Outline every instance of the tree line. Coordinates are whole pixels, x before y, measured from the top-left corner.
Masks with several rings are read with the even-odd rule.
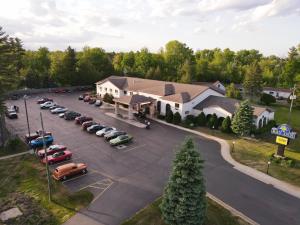
[[[37,51],[28,50],[24,50],[20,39],[10,37],[0,28],[0,38],[7,39],[5,46],[10,46],[6,48],[2,46],[0,50],[1,63],[7,63],[6,67],[1,65],[1,80],[4,77],[13,77],[17,78],[17,82],[13,83],[21,87],[36,88],[75,85],[89,85],[112,74],[121,75],[134,76],[144,78],[187,83],[196,82],[210,82],[218,80],[226,84],[235,83],[244,83],[250,95],[255,95],[263,85],[278,87],[291,87],[296,82],[300,82],[300,45],[289,49],[288,56],[284,58],[273,55],[269,56],[265,56],[257,50],[245,50],[233,51],[227,48],[223,50],[218,48],[193,51],[189,46],[176,40],[170,41],[156,53],[150,52],[146,47],[138,51],[122,52],[107,52],[103,49],[98,47],[93,48],[89,47],[84,47],[81,51],[77,51],[69,45],[65,51],[51,51],[46,47],[40,47]],[[9,68],[10,71],[3,72],[2,68]]]

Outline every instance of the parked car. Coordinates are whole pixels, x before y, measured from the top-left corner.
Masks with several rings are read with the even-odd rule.
[[[111,146],[115,146],[130,142],[131,140],[132,142],[133,137],[129,135],[125,134],[127,135],[121,135],[116,138],[110,140],[109,142]]]
[[[68,111],[64,113],[64,119],[67,120],[73,120],[78,117],[82,115],[81,114],[73,111]]]
[[[8,109],[5,111],[5,115],[10,119],[17,119],[18,117],[17,112],[13,109]]]
[[[90,98],[89,103],[90,104],[95,104],[96,100],[96,98]]]
[[[96,107],[100,107],[102,105],[102,101],[100,100],[96,100],[95,105]]]
[[[85,130],[89,127],[93,125],[96,125],[97,123],[93,121],[87,121],[83,123],[82,124],[82,129]]]
[[[41,137],[42,134],[38,131],[34,132],[36,133],[26,134],[25,137],[25,141],[28,143],[33,140],[39,137]],[[48,135],[52,136],[52,133],[50,132],[45,132],[45,136],[50,136]]]
[[[39,137],[29,142],[31,148],[38,148],[43,146],[43,137]],[[45,140],[46,147],[47,146],[48,146],[52,144],[54,140],[52,136],[50,135],[46,135],[48,136],[44,136]]]
[[[75,122],[76,124],[80,124],[80,125],[85,122],[88,121],[90,121],[94,119],[91,117],[84,116],[80,116],[75,118]]]
[[[49,110],[52,110],[57,108],[61,108],[64,107],[59,105],[56,105],[49,107]]]
[[[56,105],[57,104],[51,101],[47,101],[49,102],[46,102],[42,104],[40,104],[40,108],[43,109],[49,109],[51,107]]]
[[[63,113],[69,110],[68,109],[68,108],[63,107],[61,108],[56,108],[52,110],[51,111],[52,114],[56,114]]]
[[[90,100],[90,95],[89,97],[88,95],[84,97],[83,101],[85,102],[89,102]]]
[[[106,127],[104,125],[96,124],[94,125],[93,125],[87,128],[87,132],[90,133],[95,133],[100,130]]]
[[[40,99],[37,101],[37,104],[42,104],[49,101],[53,101],[54,100],[49,98],[45,97]]]
[[[106,134],[108,134],[113,131],[117,129],[113,127],[106,127],[96,132],[96,135],[102,137]]]
[[[50,164],[52,164],[60,162],[66,160],[70,160],[72,156],[72,155],[71,151],[67,150],[63,151],[61,151],[57,152],[52,155],[49,155],[43,158],[42,162],[45,163],[46,163],[46,157],[47,157],[49,165]]]
[[[115,130],[105,135],[104,136],[105,140],[109,141],[110,140],[115,138],[121,135],[125,135],[127,133],[123,131],[119,131]]]
[[[66,150],[67,148],[66,146],[62,145],[52,145],[48,147],[47,150],[47,155],[51,155],[57,152]],[[41,151],[40,149],[37,153],[37,154],[40,158],[44,158],[45,156],[45,151],[43,148]]]
[[[78,98],[78,100],[83,100],[84,98],[83,94],[82,96],[81,94]]]
[[[66,180],[68,177],[79,174],[85,174],[88,172],[87,169],[87,165],[83,163],[70,163],[60,166],[58,166],[54,171],[52,175],[52,177],[56,180]]]
[[[61,118],[64,118],[65,113],[59,113],[59,115],[57,115]]]

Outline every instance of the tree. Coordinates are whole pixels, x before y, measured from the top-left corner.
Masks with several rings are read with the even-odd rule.
[[[207,126],[212,129],[218,129],[218,119],[216,114],[215,113],[209,118]]]
[[[201,112],[197,117],[196,119],[197,123],[197,125],[201,126],[205,126],[206,122],[206,117],[204,113],[205,112]]]
[[[180,71],[181,79],[180,77],[180,82],[182,83],[191,83],[193,79],[193,69],[189,61],[187,59],[181,68]]]
[[[225,133],[230,133],[231,131],[231,120],[229,116],[227,116],[223,121],[221,127],[221,131]]]
[[[166,122],[171,123],[173,122],[173,114],[172,110],[167,110],[166,113],[166,118],[165,116]]]
[[[234,83],[231,83],[230,85],[226,87],[226,96],[230,98],[241,99],[242,99],[241,92],[236,88],[235,87]]]
[[[246,95],[250,96],[251,100],[252,99],[255,97],[259,96],[262,91],[262,77],[261,70],[258,64],[256,63],[254,63],[247,67],[245,76],[244,80],[243,85],[245,92]]]
[[[260,101],[263,103],[268,106],[273,103],[276,103],[276,98],[273,96],[269,94],[265,93],[264,92],[261,96]]]
[[[238,135],[242,136],[247,135],[249,135],[253,124],[253,109],[250,105],[249,100],[242,101],[239,107],[235,113],[233,118],[232,121],[232,125],[231,127],[233,132]]]
[[[181,116],[179,112],[176,112],[173,117],[173,123],[177,125],[181,123]]]
[[[103,101],[111,104],[114,104],[113,98],[114,99],[113,95],[106,93],[105,94],[103,97]]]
[[[205,182],[202,174],[203,166],[203,161],[191,138],[187,138],[182,145],[176,155],[173,165],[172,171],[167,185],[165,189],[160,207],[163,219],[167,224],[178,225],[186,224],[193,225],[202,225],[205,219],[207,202],[206,201],[206,193]]]

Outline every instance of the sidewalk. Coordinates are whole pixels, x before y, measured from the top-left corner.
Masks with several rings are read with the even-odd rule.
[[[1,160],[7,159],[19,156],[24,155],[29,153],[32,154],[32,150],[28,150],[30,151],[27,151],[15,154],[11,155],[7,155],[7,156],[0,157],[0,161]]]
[[[153,120],[160,123],[179,129],[207,138],[213,140],[217,142],[221,145],[221,154],[224,160],[231,164],[236,169],[241,172],[258,180],[264,183],[271,185],[280,190],[300,199],[300,188],[296,186],[283,181],[277,179],[268,175],[257,170],[239,163],[233,159],[230,153],[230,147],[227,141],[223,139],[213,136],[197,131],[186,128],[172,124],[166,122],[158,119],[151,119]]]
[[[122,118],[119,116],[118,116],[114,113],[106,112],[108,113],[104,113],[107,115],[114,118],[124,122],[135,126],[141,128],[146,128],[146,125],[135,120],[131,120]]]

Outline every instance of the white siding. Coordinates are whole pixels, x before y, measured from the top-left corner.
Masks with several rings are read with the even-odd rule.
[[[273,90],[275,91],[267,90],[263,90],[263,92],[271,95],[276,98],[281,98],[288,99],[291,94],[292,93],[286,92],[277,91]]]
[[[208,107],[203,109],[204,114],[206,115],[211,114],[211,115],[215,113],[217,116],[218,117],[222,117],[226,118],[228,115],[231,119],[232,116],[233,115],[222,108],[218,106],[211,106],[213,107]]]
[[[97,95],[101,95],[101,97],[103,97],[105,93],[112,94],[114,97],[119,98],[119,97],[124,95],[123,92],[123,90],[121,90],[109,81],[105,81],[107,82],[101,84],[97,84],[96,91]]]
[[[254,123],[255,123],[256,127],[259,128],[259,120],[263,121],[265,117],[266,119],[266,123],[268,123],[268,121],[273,120],[274,120],[274,112],[265,111],[257,117]]]

